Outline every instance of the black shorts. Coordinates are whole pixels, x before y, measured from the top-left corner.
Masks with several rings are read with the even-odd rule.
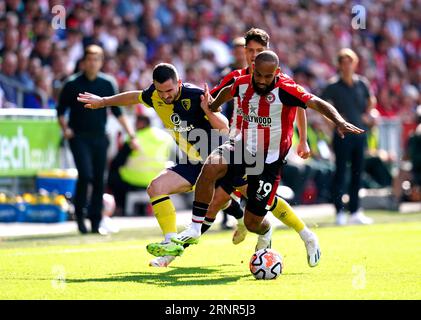
[[[226,175],[218,181],[218,186],[219,186],[228,194],[229,194],[233,193],[236,189],[241,187],[245,185],[247,185],[247,179],[244,175],[244,177],[233,177],[233,178]]]
[[[173,171],[185,179],[193,186],[195,185],[200,173],[204,163],[199,162],[194,164],[189,162],[184,164],[178,163],[168,169]],[[235,187],[240,187],[248,183],[243,177],[237,177],[231,180],[230,177],[225,176],[217,181],[216,187],[221,186],[229,195],[237,188]]]
[[[282,168],[286,161],[281,159],[269,164],[265,163],[260,173],[256,174],[247,174],[247,168],[251,166],[244,161],[236,162],[230,161],[230,159],[235,159],[233,153],[240,142],[232,143],[232,142],[221,145],[218,149],[214,150],[214,153],[223,156],[228,162],[228,170],[226,176],[224,177],[224,181],[238,181],[239,178],[248,183],[247,194],[248,199],[246,209],[257,216],[265,216],[270,207],[273,202],[278,187],[280,182]],[[242,177],[246,176],[246,180]]]
[[[199,162],[195,164],[188,162],[189,163],[184,163],[182,164],[178,163],[168,169],[173,171],[185,179],[193,186],[196,184],[196,181],[201,171],[203,164]]]

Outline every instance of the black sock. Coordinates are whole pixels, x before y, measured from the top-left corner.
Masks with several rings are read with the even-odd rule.
[[[222,211],[232,216],[237,219],[239,219],[243,217],[244,213],[240,206],[238,202],[234,200],[232,200],[231,203],[231,205],[227,208]]]
[[[205,217],[208,210],[209,204],[205,203],[202,203],[197,201],[193,201],[192,217],[192,221],[195,222],[199,222],[197,223],[203,222],[203,220]]]
[[[215,220],[216,219],[210,219],[212,218],[205,217],[205,219],[202,225],[201,230],[201,234],[205,233],[212,225]]]

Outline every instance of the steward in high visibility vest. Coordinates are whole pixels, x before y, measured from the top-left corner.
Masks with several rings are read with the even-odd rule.
[[[131,150],[129,141],[125,143],[111,163],[109,169],[108,186],[113,194],[116,202],[116,215],[124,215],[125,204],[126,196],[129,191],[145,190],[151,181],[164,169],[169,166],[169,158],[171,150],[174,144],[172,137],[165,131],[159,128],[150,126],[150,120],[148,116],[142,114],[137,116],[136,121],[136,136],[138,140],[140,148],[137,150]]]
[[[136,133],[140,146],[140,150],[132,150],[128,157],[124,166],[120,167],[119,172],[122,180],[132,185],[146,188],[152,180],[154,178],[165,168],[168,162],[171,146],[173,145],[173,141],[170,135],[163,130],[155,127],[148,127],[141,130]]]

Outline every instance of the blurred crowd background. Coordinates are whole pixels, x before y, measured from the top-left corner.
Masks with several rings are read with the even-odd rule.
[[[0,108],[55,108],[58,94],[66,77],[76,71],[86,45],[99,44],[104,48],[106,55],[103,71],[116,77],[120,91],[143,89],[150,85],[152,67],[159,62],[167,62],[176,65],[182,80],[202,86],[206,82],[213,87],[220,79],[222,70],[233,62],[232,40],[242,36],[250,27],[258,27],[267,31],[271,37],[270,46],[280,57],[282,70],[313,93],[320,94],[327,82],[336,72],[336,55],[339,49],[345,47],[352,48],[360,57],[358,72],[367,77],[376,96],[379,119],[397,119],[402,127],[402,154],[405,158],[405,143],[417,124],[416,107],[421,104],[421,0],[372,1],[324,0],[315,1],[283,0],[169,0],[165,1],[149,0],[138,1],[130,0],[57,1],[39,0],[0,0]],[[314,159],[330,157],[318,142],[324,138],[329,146],[329,127],[320,122],[321,118],[309,113],[310,136]],[[352,7],[360,4],[365,10],[365,28],[353,28]],[[54,28],[52,22],[55,15],[51,9],[56,5],[62,5],[65,10],[65,29]],[[396,161],[397,154],[382,154],[381,160],[386,163]]]

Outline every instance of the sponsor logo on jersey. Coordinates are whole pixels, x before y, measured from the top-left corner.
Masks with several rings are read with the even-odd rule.
[[[173,130],[180,133],[183,132],[188,132],[194,129],[194,126],[191,124],[187,126],[187,122],[185,121],[181,121],[179,114],[175,113],[173,113],[170,117],[171,122],[174,124]]]
[[[272,119],[269,117],[264,117],[256,115],[256,111],[254,109],[254,112],[246,115],[242,109],[239,109],[238,111],[245,121],[250,122],[256,123],[264,127],[270,127]]]
[[[258,116],[257,113],[257,108],[258,107],[249,105],[249,115],[252,116]]]
[[[181,123],[181,119],[179,115],[177,113],[173,113],[170,117],[171,122],[176,126],[177,126]]]
[[[183,132],[188,132],[194,129],[194,126],[192,125],[190,125],[186,127],[178,126],[176,126],[172,129],[176,132],[182,133]]]

